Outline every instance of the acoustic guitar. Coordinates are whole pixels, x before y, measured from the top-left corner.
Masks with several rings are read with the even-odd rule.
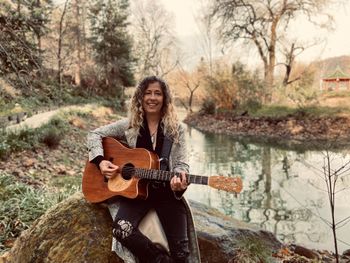
[[[109,137],[105,137],[102,141],[104,152],[104,159],[108,160],[120,167],[120,172],[114,177],[108,180],[104,177],[94,163],[87,162],[84,171],[82,181],[82,190],[85,197],[89,202],[95,203],[104,201],[114,196],[123,196],[129,198],[141,198],[146,199],[148,195],[148,185],[151,180],[166,181],[170,181],[173,176],[181,176],[180,173],[159,170],[160,164],[158,156],[154,153],[142,148],[129,149],[113,138]],[[238,177],[210,176],[211,177],[190,174],[186,174],[186,178],[188,183],[207,185],[217,189],[235,193],[239,193],[242,189],[242,180]]]

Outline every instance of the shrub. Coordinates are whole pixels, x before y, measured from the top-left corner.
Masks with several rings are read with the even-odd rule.
[[[57,148],[59,144],[62,137],[58,129],[54,127],[49,127],[45,129],[44,129],[40,135],[40,137],[39,141],[43,143],[50,148]]]
[[[272,262],[272,253],[271,249],[266,246],[263,242],[263,241],[258,239],[258,238],[242,236],[236,244],[234,248],[234,254],[233,258],[228,262],[231,263],[253,263],[268,262]]]
[[[210,99],[208,99],[208,98],[204,100],[201,107],[200,112],[206,114],[215,114],[216,107],[215,102],[214,100]]]
[[[65,121],[58,117],[54,117],[56,118],[53,118],[46,124],[40,128],[38,133],[39,139],[40,142],[45,144],[46,145],[50,148],[57,148],[62,138],[64,133],[67,129],[67,125]]]
[[[57,117],[52,119],[46,124],[39,128],[34,129],[28,128],[17,131],[10,131],[0,130],[0,137],[1,140],[0,145],[0,158],[5,159],[12,152],[18,152],[24,150],[31,150],[39,147],[39,143],[43,143],[51,148],[57,147],[64,134],[68,127],[66,122],[60,118]]]
[[[4,132],[2,136],[4,136],[4,140],[8,146],[10,151],[18,151],[27,149],[31,149],[34,147],[38,144],[38,138],[35,129],[31,129],[30,128],[26,129],[22,129],[18,131],[14,131]]]
[[[262,103],[260,101],[253,99],[248,99],[243,105],[238,108],[246,110],[249,112],[253,112],[254,113],[261,109],[262,107]]]

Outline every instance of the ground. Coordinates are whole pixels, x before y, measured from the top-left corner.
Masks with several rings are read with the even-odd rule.
[[[301,146],[305,148],[332,147],[350,147],[350,117],[347,116],[308,118],[304,116],[292,116],[281,118],[264,117],[260,118],[246,116],[236,115],[229,113],[222,113],[210,115],[206,114],[195,113],[188,116],[184,122],[204,132],[211,132],[219,134],[226,134],[238,137],[242,137],[259,142],[269,142],[274,144],[278,143],[282,147],[291,147],[297,148]]]

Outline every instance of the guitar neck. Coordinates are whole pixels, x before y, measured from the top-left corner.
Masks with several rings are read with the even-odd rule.
[[[136,176],[142,179],[156,180],[161,181],[169,181],[175,176],[181,177],[181,173],[165,171],[152,169],[135,168],[135,176]],[[206,176],[194,175],[190,174],[186,174],[187,183],[200,184],[204,185],[208,185],[208,177]]]

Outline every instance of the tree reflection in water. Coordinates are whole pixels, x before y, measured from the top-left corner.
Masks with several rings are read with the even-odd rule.
[[[328,249],[332,250],[332,240],[330,231],[320,219],[320,214],[326,214],[328,209],[324,192],[320,191],[307,182],[316,178],[297,160],[301,159],[312,161],[317,159],[321,152],[311,153],[306,151],[302,153],[274,148],[273,146],[248,143],[228,136],[220,135],[204,134],[194,129],[188,128],[187,138],[189,143],[191,174],[214,175],[219,174],[227,176],[240,175],[243,180],[244,187],[242,192],[236,197],[232,194],[202,186],[191,186],[186,194],[188,198],[203,202],[217,208],[226,214],[272,232],[276,234],[281,241],[303,244],[312,248]],[[350,202],[341,202],[346,206],[342,212],[347,211],[350,207]],[[344,238],[345,233],[342,238],[350,242],[350,237]],[[344,245],[343,250],[348,248]]]

